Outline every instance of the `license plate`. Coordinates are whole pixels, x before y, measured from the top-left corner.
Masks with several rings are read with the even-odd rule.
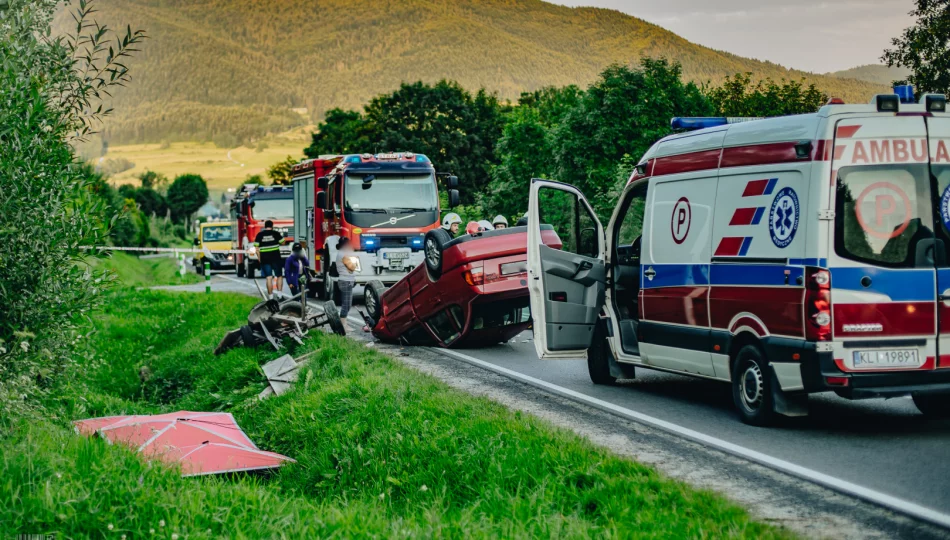
[[[501,272],[503,276],[525,273],[527,272],[527,265],[526,261],[518,261],[520,262],[506,263],[502,264],[500,267]]]
[[[855,369],[870,369],[888,367],[919,367],[920,363],[917,349],[899,349],[897,350],[855,351],[853,354],[853,361]]]
[[[403,252],[383,252],[383,258],[392,261],[400,261],[405,260],[409,258],[409,253]]]

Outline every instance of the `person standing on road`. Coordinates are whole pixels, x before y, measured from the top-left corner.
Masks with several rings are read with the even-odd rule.
[[[292,253],[287,259],[284,266],[284,274],[292,296],[296,296],[302,289],[300,278],[305,272],[309,271],[309,261],[300,243],[294,243],[292,247]]]
[[[347,237],[342,237],[337,244],[337,255],[335,263],[339,278],[338,285],[341,295],[340,318],[345,321],[352,305],[353,291],[358,261],[353,253],[353,249],[351,243]]]
[[[261,273],[266,279],[268,297],[272,298],[274,290],[281,291],[283,284],[283,271],[280,250],[280,246],[283,241],[283,237],[280,232],[273,229],[273,224],[272,220],[266,220],[264,229],[256,237],[254,243],[258,250],[261,266]]]

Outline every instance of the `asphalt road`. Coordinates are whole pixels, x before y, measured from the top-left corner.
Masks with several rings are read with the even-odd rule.
[[[779,427],[755,428],[741,423],[734,412],[730,387],[726,384],[637,368],[636,378],[611,387],[591,384],[584,359],[539,361],[535,352],[531,333],[527,332],[505,345],[459,351],[468,356],[641,413],[780,459],[950,515],[950,420],[935,420],[922,417],[909,398],[851,401],[832,395],[811,396],[809,417],[784,419]],[[249,281],[229,275],[219,276],[212,281],[224,290],[257,292]],[[350,317],[356,323],[359,315],[351,313]]]
[[[460,351],[469,356],[639,412],[799,465],[945,513],[950,513],[950,420],[932,420],[921,415],[909,398],[852,401],[826,394],[811,395],[809,417],[784,419],[778,428],[756,428],[741,423],[734,412],[730,386],[726,384],[637,368],[635,380],[623,381],[612,387],[591,384],[584,360],[538,360],[530,331],[505,345]]]

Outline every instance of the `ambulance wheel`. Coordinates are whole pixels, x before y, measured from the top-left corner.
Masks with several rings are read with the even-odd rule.
[[[614,385],[618,378],[611,376],[610,363],[610,351],[605,328],[603,322],[598,322],[595,326],[594,334],[591,346],[587,352],[587,362],[589,375],[592,382],[598,385]]]
[[[430,276],[433,280],[437,280],[441,277],[443,266],[443,255],[445,244],[451,241],[451,237],[448,232],[440,228],[436,228],[427,233],[424,240],[424,253],[426,266]]]
[[[915,404],[918,409],[922,414],[936,418],[946,418],[950,417],[950,394],[913,393],[912,397]]]
[[[325,314],[327,318],[331,330],[338,335],[345,336],[346,332],[345,327],[342,322],[339,311],[335,304],[332,302],[328,301],[323,304]]]
[[[384,285],[379,280],[373,280],[368,282],[364,289],[364,305],[367,311],[368,316],[375,321],[379,321],[382,311],[382,296],[386,289]]]
[[[772,379],[769,372],[767,363],[759,348],[754,345],[747,345],[740,349],[736,356],[732,372],[732,381],[734,402],[741,419],[744,423],[756,426],[766,426],[772,424],[775,419],[773,403],[774,399],[771,385]]]

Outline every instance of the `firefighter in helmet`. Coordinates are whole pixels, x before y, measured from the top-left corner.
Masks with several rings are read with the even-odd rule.
[[[493,228],[497,230],[500,229],[504,229],[508,227],[508,220],[502,215],[497,215],[492,222]]]
[[[462,222],[460,216],[456,213],[448,213],[443,219],[442,224],[442,228],[449,232],[452,237],[457,236],[459,232],[459,228]]]

